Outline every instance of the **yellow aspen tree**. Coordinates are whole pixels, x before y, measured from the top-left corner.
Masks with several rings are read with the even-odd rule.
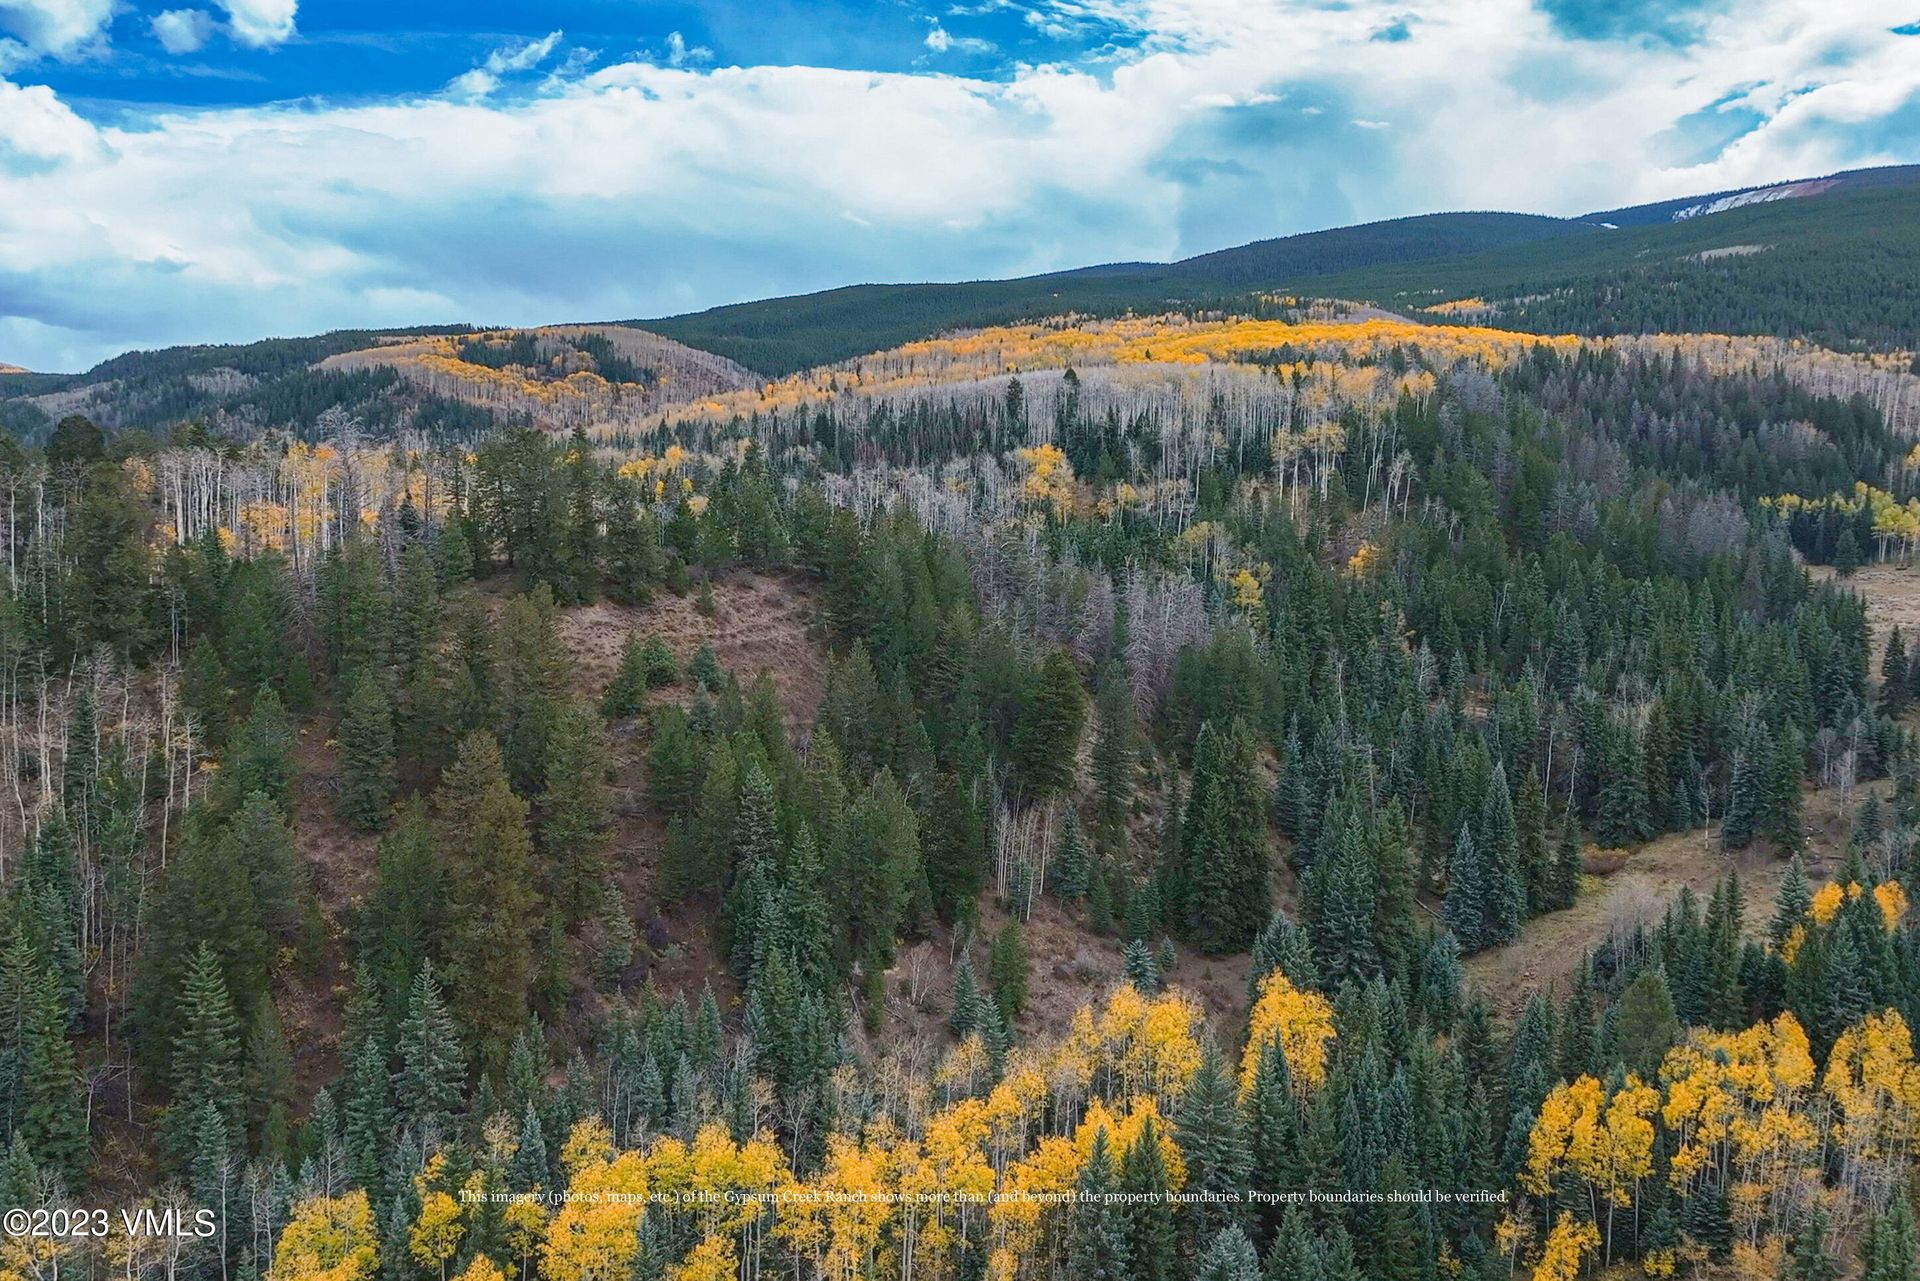
[[[378,1266],[377,1239],[373,1216],[365,1190],[356,1189],[338,1198],[312,1197],[296,1206],[284,1230],[267,1274],[268,1281],[369,1281]]]

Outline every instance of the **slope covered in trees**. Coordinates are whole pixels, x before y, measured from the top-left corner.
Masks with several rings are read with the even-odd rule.
[[[92,1205],[106,1190],[209,1215],[211,1233],[162,1246],[68,1236],[0,1242],[0,1268],[339,1281],[901,1276],[1567,1280],[1608,1267],[1645,1275],[1911,1275],[1920,1006],[1920,765],[1912,719],[1920,668],[1846,584],[1852,562],[1906,557],[1914,375],[1886,363],[1765,338],[1549,336],[1292,305],[1271,316],[1059,321],[952,334],[564,435],[511,425],[471,442],[108,437],[79,417],[0,457],[11,498],[0,642],[0,861],[0,1180],[22,1206]],[[1499,1008],[1470,971],[1591,896],[1589,852],[1624,860],[1677,833],[1731,873],[1622,918],[1551,987]],[[777,581],[816,601],[806,667],[751,671],[736,630]],[[539,339],[449,338],[475,369],[529,370]],[[1844,834],[1808,824],[1813,810],[1850,814]]]

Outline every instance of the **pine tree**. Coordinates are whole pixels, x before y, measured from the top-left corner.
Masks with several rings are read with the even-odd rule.
[[[1221,1228],[1197,1262],[1196,1281],[1260,1281],[1261,1273],[1257,1252],[1245,1233],[1237,1225]]]
[[[85,1091],[67,1033],[68,1011],[57,989],[56,974],[42,963],[27,939],[17,932],[0,958],[0,1066],[9,1078],[0,1084],[0,1101],[8,1105],[15,1145],[25,1145],[46,1169],[58,1174],[69,1191],[81,1188],[90,1156]]]
[[[1115,662],[1105,669],[1096,701],[1097,732],[1092,756],[1092,769],[1096,801],[1095,835],[1102,851],[1119,852],[1125,849],[1126,822],[1133,795],[1133,776],[1135,760],[1133,692],[1122,664]]]
[[[1776,754],[1772,737],[1763,723],[1755,723],[1733,759],[1727,803],[1722,819],[1722,844],[1728,848],[1742,848],[1750,843],[1759,825],[1768,796],[1768,784]]]
[[[548,784],[538,800],[538,830],[548,897],[570,927],[589,919],[598,909],[609,874],[608,851],[610,840],[607,777],[611,768],[599,715],[585,700],[572,699],[562,707],[548,739],[544,773]]]
[[[1804,755],[1800,734],[1789,726],[1778,738],[1768,762],[1762,802],[1756,825],[1759,833],[1774,843],[1779,853],[1797,854],[1805,846],[1806,836],[1802,820],[1801,778],[1804,772]]]
[[[1096,1132],[1089,1157],[1082,1166],[1076,1182],[1077,1201],[1073,1207],[1068,1257],[1069,1274],[1079,1281],[1132,1281],[1133,1272],[1124,1210],[1111,1199],[1119,1186],[1119,1172],[1110,1150],[1108,1134],[1104,1126]]]
[[[1144,940],[1136,938],[1126,942],[1123,947],[1123,970],[1126,980],[1142,993],[1150,995],[1159,993],[1163,979],[1159,965]]]
[[[1012,758],[1026,796],[1039,800],[1071,786],[1074,775],[1076,757],[1086,715],[1086,695],[1072,660],[1063,650],[1053,650],[1042,663],[1025,698],[1020,703],[1012,738]]]
[[[1119,1175],[1119,1188],[1130,1196],[1123,1209],[1125,1218],[1128,1258],[1138,1281],[1173,1281],[1176,1276],[1178,1241],[1168,1173],[1158,1128],[1150,1115],[1123,1157]]]
[[[414,977],[405,1018],[396,1034],[399,1066],[391,1081],[399,1119],[423,1143],[432,1134],[450,1138],[449,1125],[460,1098],[466,1065],[457,1023],[445,1004],[431,963],[424,963]]]
[[[996,935],[990,952],[987,977],[994,999],[1004,1020],[1011,1025],[1026,1008],[1028,996],[1028,960],[1021,927],[1018,920],[1009,920]]]
[[[1792,858],[1777,895],[1775,911],[1769,926],[1768,937],[1777,950],[1782,946],[1795,927],[1804,923],[1809,919],[1813,898],[1803,862],[1797,853]]]
[[[969,959],[963,952],[955,965],[951,985],[950,1008],[948,1026],[955,1036],[963,1039],[977,1030],[980,1021],[982,997]]]
[[[1572,906],[1578,897],[1579,881],[1582,870],[1582,838],[1577,818],[1570,811],[1564,818],[1552,865],[1548,905],[1551,910],[1563,910]]]
[[[1787,1276],[1789,1281],[1837,1281],[1841,1274],[1840,1267],[1827,1251],[1825,1242],[1829,1226],[1827,1215],[1818,1205],[1809,1212],[1806,1222],[1794,1236],[1792,1262]]]
[[[1252,737],[1244,723],[1236,720],[1225,727],[1204,726],[1196,743],[1192,783],[1181,828],[1181,879],[1187,889],[1184,931],[1202,951],[1218,954],[1249,948],[1268,919],[1271,904],[1263,796],[1257,778]]]
[[[1882,714],[1896,720],[1911,707],[1913,691],[1906,648],[1901,630],[1896,626],[1890,633],[1883,653],[1881,690],[1879,704]]]
[[[168,1112],[167,1146],[183,1166],[194,1157],[196,1118],[202,1107],[210,1108],[220,1119],[226,1135],[236,1137],[243,1133],[242,1050],[241,1022],[227,989],[216,952],[203,943],[188,964],[180,1006],[180,1028],[173,1041],[172,1067],[168,1078],[173,1100]]]
[[[1861,1281],[1909,1281],[1920,1274],[1920,1244],[1916,1243],[1915,1223],[1912,1206],[1904,1191],[1896,1191],[1885,1212],[1872,1222],[1862,1245],[1861,1253],[1863,1268]]]
[[[1250,1158],[1236,1091],[1216,1049],[1208,1046],[1181,1100],[1175,1134],[1185,1160],[1188,1176],[1185,1191],[1231,1197],[1243,1191]],[[1193,1227],[1203,1234],[1219,1228],[1233,1217],[1226,1202],[1202,1202],[1194,1204]]]
[[[1488,922],[1487,906],[1493,890],[1491,869],[1487,866],[1467,825],[1462,824],[1448,868],[1448,885],[1443,907],[1446,925],[1466,953],[1476,952],[1498,941]]]
[[[377,679],[364,672],[354,675],[338,728],[342,767],[342,787],[338,810],[345,821],[362,831],[377,831],[387,820],[394,787],[394,740],[391,707]]]
[[[1307,872],[1308,919],[1319,971],[1333,985],[1350,979],[1362,982],[1380,973],[1380,923],[1376,892],[1382,881],[1374,856],[1373,843],[1355,804],[1342,801],[1335,806],[1334,830]]]
[[[1058,850],[1052,866],[1056,890],[1062,898],[1069,901],[1084,897],[1090,888],[1089,880],[1091,871],[1088,851],[1077,814],[1069,807],[1065,816]]]
[[[661,807],[677,812],[686,812],[700,792],[702,773],[696,744],[689,728],[686,715],[678,706],[668,705],[654,715],[652,741],[648,754],[648,795]]]
[[[449,1002],[486,1061],[496,1060],[525,1019],[528,986],[533,975],[532,934],[538,900],[524,802],[514,795],[503,771],[501,755],[491,736],[477,732],[465,739],[434,800],[434,840],[446,859],[446,973]]]

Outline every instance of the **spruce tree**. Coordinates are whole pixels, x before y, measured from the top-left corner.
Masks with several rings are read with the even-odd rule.
[[[209,1107],[219,1118],[228,1137],[243,1135],[242,1026],[221,971],[220,961],[213,948],[203,943],[195,952],[187,970],[179,1010],[180,1027],[173,1040],[172,1064],[168,1080],[173,1098],[167,1114],[167,1146],[183,1167],[194,1156],[198,1112]]]
[[[1021,926],[1018,920],[1009,920],[996,935],[990,952],[987,977],[994,999],[1004,1020],[1011,1025],[1026,1008],[1028,997],[1028,960]]]
[[[1882,657],[1882,678],[1879,705],[1882,715],[1898,720],[1912,704],[1913,691],[1906,648],[1900,627],[1895,626],[1889,635]]]
[[[1920,1243],[1916,1242],[1915,1221],[1911,1203],[1903,1190],[1896,1190],[1885,1212],[1872,1221],[1861,1248],[1863,1271],[1861,1281],[1909,1281],[1920,1274]]]
[[[1186,888],[1185,933],[1202,951],[1220,954],[1249,948],[1268,919],[1271,900],[1266,842],[1264,797],[1258,782],[1252,735],[1244,723],[1236,720],[1225,726],[1204,725],[1195,748],[1193,779],[1181,828],[1181,880]]]
[[[1143,994],[1152,995],[1159,993],[1163,979],[1159,965],[1144,940],[1135,938],[1126,942],[1123,947],[1123,972],[1127,981]]]
[[[1260,1281],[1261,1273],[1257,1252],[1245,1233],[1238,1226],[1228,1226],[1219,1230],[1197,1262],[1196,1281]]]
[[[395,752],[391,708],[378,680],[371,673],[361,672],[354,676],[342,712],[337,734],[340,745],[342,772],[339,812],[344,820],[361,831],[376,831],[386,823],[395,784],[394,771]]]
[[[1043,660],[1017,713],[1012,738],[1012,758],[1024,792],[1029,798],[1041,799],[1070,787],[1073,780],[1078,747],[1086,715],[1086,695],[1071,657],[1056,648]]]
[[[467,1066],[458,1026],[442,997],[438,981],[431,963],[424,963],[414,977],[405,1018],[398,1027],[396,1048],[399,1066],[391,1079],[399,1122],[423,1142],[430,1136],[450,1137],[449,1124],[460,1099]]]
[[[1582,838],[1577,817],[1570,812],[1564,818],[1554,857],[1547,903],[1550,910],[1562,910],[1573,906],[1578,896],[1579,881],[1582,870]]]
[[[1149,1116],[1123,1157],[1119,1175],[1119,1188],[1130,1196],[1124,1208],[1128,1256],[1137,1281],[1176,1281],[1178,1239],[1168,1170],[1161,1146],[1162,1139],[1153,1118]]]
[[[446,859],[446,974],[449,1002],[486,1062],[496,1060],[525,1019],[528,987],[533,975],[532,932],[538,902],[525,803],[515,796],[503,771],[501,755],[491,735],[475,733],[462,742],[456,763],[447,771],[434,800],[434,840]]]
[[[1188,1173],[1186,1191],[1232,1198],[1243,1190],[1250,1159],[1236,1089],[1215,1048],[1208,1046],[1180,1101],[1175,1135],[1184,1157]],[[1191,1224],[1204,1237],[1233,1219],[1229,1201],[1206,1201],[1193,1204]]]
[[[1134,1278],[1125,1213],[1113,1198],[1119,1187],[1119,1171],[1111,1152],[1107,1130],[1103,1125],[1094,1136],[1091,1152],[1079,1172],[1075,1185],[1078,1198],[1073,1207],[1067,1263],[1070,1275],[1078,1281],[1130,1281]]]
[[[538,801],[538,834],[547,896],[570,928],[587,920],[598,910],[609,874],[608,851],[610,840],[607,777],[611,768],[599,715],[585,700],[573,699],[563,704],[548,738],[544,771],[546,786]]]

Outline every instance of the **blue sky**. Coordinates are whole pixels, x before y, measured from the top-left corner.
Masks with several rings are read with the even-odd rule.
[[[1507,208],[1566,214],[1861,165],[1920,160],[1920,0],[1037,0],[560,0],[556,3],[336,0],[0,0],[0,362],[72,370],[129,347],[445,320],[508,324],[647,316],[858,281],[995,277],[1110,260],[1178,257],[1265,236],[1445,208]]]

